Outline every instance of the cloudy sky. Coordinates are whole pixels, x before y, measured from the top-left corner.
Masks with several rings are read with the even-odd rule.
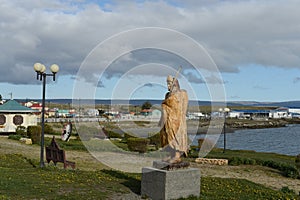
[[[227,101],[281,101],[300,100],[300,42],[300,1],[296,0],[191,0],[186,1],[176,0],[165,1],[161,0],[124,0],[120,1],[106,0],[65,0],[0,0],[0,94],[5,98],[9,98],[12,92],[14,98],[41,98],[41,82],[37,80],[33,67],[33,63],[40,62],[48,67],[55,62],[60,68],[55,83],[48,76],[47,98],[95,98],[99,99],[120,98],[162,99],[166,91],[165,80],[168,74],[175,75],[178,68],[182,66],[178,76],[181,86],[189,92],[191,99],[206,100],[213,100],[220,98],[211,93],[224,92]]]

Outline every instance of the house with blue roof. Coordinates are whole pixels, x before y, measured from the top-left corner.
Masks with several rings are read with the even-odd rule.
[[[12,99],[7,101],[4,104],[0,105],[0,132],[4,132],[7,133],[11,132],[15,132],[17,127],[19,126],[23,126],[27,128],[29,126],[33,125],[37,125],[37,118],[39,111],[23,106],[15,100]]]

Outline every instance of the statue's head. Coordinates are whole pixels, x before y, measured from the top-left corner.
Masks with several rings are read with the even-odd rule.
[[[168,89],[171,93],[172,92],[179,90],[180,88],[178,80],[174,77],[170,75],[167,77],[167,83]]]

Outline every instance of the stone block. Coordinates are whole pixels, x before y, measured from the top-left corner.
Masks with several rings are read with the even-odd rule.
[[[196,163],[203,164],[219,165],[228,165],[228,160],[226,159],[214,159],[200,158],[196,158],[195,161]]]
[[[26,144],[31,145],[32,144],[32,140],[27,138],[21,138],[20,141]]]
[[[159,169],[167,170],[171,170],[184,169],[189,167],[191,163],[187,162],[184,161],[179,163],[174,163],[172,164],[168,162],[160,161],[153,161],[153,167]]]
[[[199,197],[200,193],[200,170],[196,168],[179,169],[175,170],[167,171],[169,170],[163,170],[151,167],[146,167],[142,169],[141,195],[150,198],[154,200],[168,200],[172,199],[185,198],[190,196],[194,196]]]

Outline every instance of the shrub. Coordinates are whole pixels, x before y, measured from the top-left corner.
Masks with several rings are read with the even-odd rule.
[[[136,151],[140,153],[144,153],[148,151],[147,150],[150,140],[149,139],[141,138],[128,138],[127,141],[128,149],[131,151]]]
[[[124,137],[123,138],[124,142],[127,142],[129,138],[138,138],[136,136],[126,133],[124,133]]]
[[[229,164],[232,165],[239,165],[243,164],[254,165],[256,164],[272,168],[281,171],[284,176],[292,178],[296,178],[299,177],[299,174],[297,169],[296,166],[291,165],[286,163],[277,162],[273,160],[257,160],[249,158],[233,157],[229,159]]]
[[[283,186],[285,187],[282,187],[280,191],[287,194],[295,194],[295,191],[294,190],[289,188],[288,186]]]
[[[16,134],[22,136],[23,137],[27,137],[27,130],[25,126],[18,126],[16,129]]]
[[[27,129],[27,136],[31,138],[33,144],[40,144],[41,134],[41,126],[28,126]]]
[[[8,139],[16,140],[20,140],[22,136],[17,134],[10,134],[8,137]]]
[[[55,132],[53,128],[51,128],[53,127],[48,124],[46,122],[44,125],[44,134],[51,134],[51,135],[55,134]]]
[[[104,128],[102,130],[105,135],[109,138],[122,138],[122,135],[111,130]]]
[[[239,157],[233,157],[228,160],[230,166],[231,165],[239,165],[243,164],[242,159]]]
[[[300,155],[299,153],[296,157],[295,162],[297,168],[300,175]]]
[[[151,135],[150,133],[148,139],[150,140],[150,144],[153,145],[155,145],[155,148],[158,149],[161,147],[161,142],[160,133],[158,133]]]
[[[281,171],[282,171],[284,176],[292,178],[298,178],[299,176],[299,175],[298,171],[296,167],[288,164],[282,163],[279,169]]]
[[[231,157],[233,158],[230,158],[228,162],[229,162],[230,165],[243,165],[241,164],[248,165],[254,165],[256,164],[256,160],[255,159],[247,158],[235,157]]]
[[[256,160],[254,159],[248,158],[244,158],[243,163],[243,164],[250,165],[255,165],[256,164]]]

